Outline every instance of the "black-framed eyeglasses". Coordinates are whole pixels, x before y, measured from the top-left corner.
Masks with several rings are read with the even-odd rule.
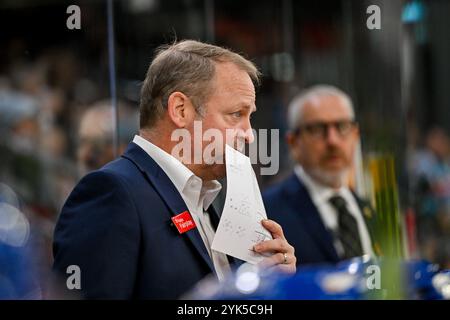
[[[294,130],[294,134],[298,135],[299,134],[304,133],[314,138],[321,139],[325,138],[328,134],[330,127],[334,127],[334,128],[341,137],[347,137],[353,130],[357,126],[357,122],[354,120],[339,120],[341,121],[327,122],[314,122],[302,124],[298,128]]]

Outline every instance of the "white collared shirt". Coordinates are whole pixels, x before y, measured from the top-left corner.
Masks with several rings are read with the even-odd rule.
[[[215,270],[219,280],[223,280],[225,276],[230,270],[229,262],[225,254],[212,250],[211,247],[215,232],[212,226],[207,210],[219,193],[222,187],[220,183],[216,180],[204,182],[198,177],[188,168],[177,159],[170,154],[138,135],[135,135],[133,142],[143,149],[161,168],[166,174],[175,186],[185,203],[195,223],[207,250],[213,262]]]
[[[360,209],[351,191],[346,187],[342,187],[337,190],[323,185],[314,180],[311,176],[306,173],[300,165],[296,165],[294,169],[296,176],[302,181],[309,193],[314,203],[326,228],[331,231],[334,236],[338,229],[338,216],[336,211],[329,202],[330,198],[335,195],[339,195],[346,200],[348,210],[356,220],[361,241],[363,254],[367,255],[374,256],[372,248],[370,236],[365,222]],[[334,245],[340,257],[344,253],[342,245],[337,237],[334,237]]]

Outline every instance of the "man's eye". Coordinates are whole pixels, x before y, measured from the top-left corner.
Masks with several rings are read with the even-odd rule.
[[[236,111],[238,112],[234,112],[231,114],[233,117],[240,118],[242,116],[242,112],[240,111]]]
[[[317,135],[321,134],[326,130],[326,126],[324,126],[320,124],[315,124],[313,125],[307,126],[306,129],[309,133],[313,135]]]

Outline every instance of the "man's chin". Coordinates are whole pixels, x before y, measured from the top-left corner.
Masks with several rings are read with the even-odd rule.
[[[312,170],[311,169],[310,175],[316,180],[322,184],[331,187],[338,187],[342,186],[345,180],[348,171],[344,169],[337,170],[333,170],[328,168],[316,168]]]

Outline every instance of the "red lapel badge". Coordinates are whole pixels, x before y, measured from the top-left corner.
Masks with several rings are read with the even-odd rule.
[[[182,234],[196,227],[195,223],[190,214],[188,211],[184,211],[184,212],[175,216],[171,218],[172,221],[175,225],[179,233]]]

